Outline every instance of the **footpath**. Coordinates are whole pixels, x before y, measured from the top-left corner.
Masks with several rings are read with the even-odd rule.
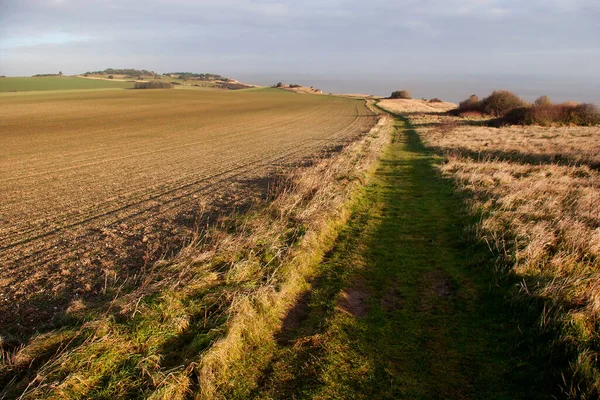
[[[523,340],[517,315],[507,305],[500,288],[494,287],[492,274],[463,238],[464,227],[472,220],[462,211],[464,207],[451,185],[436,173],[435,164],[441,160],[424,147],[406,119],[396,118],[394,139],[384,154],[378,169],[356,204],[351,221],[322,265],[313,287],[290,313],[278,338],[278,348],[254,395],[258,398],[302,399],[524,399],[549,398],[541,390],[539,370],[517,352],[518,342]]]

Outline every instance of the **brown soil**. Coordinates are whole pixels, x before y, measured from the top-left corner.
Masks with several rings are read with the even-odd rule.
[[[420,297],[420,301],[417,307],[417,311],[427,311],[438,310],[444,313],[450,312],[452,307],[451,298],[453,296],[454,292],[452,281],[449,274],[441,270],[436,270],[425,273],[421,279]]]
[[[52,322],[74,301],[103,301],[108,288],[133,287],[143,281],[146,271],[155,261],[172,256],[221,213],[242,209],[267,191],[270,176],[329,151],[336,149],[368,131],[375,120],[363,103],[355,101],[342,102],[322,97],[244,93],[239,96],[225,92],[169,91],[109,91],[34,95],[0,99],[4,115],[0,128],[0,136],[6,145],[0,150],[0,181],[3,187],[0,197],[0,334],[24,334]]]
[[[404,302],[402,294],[399,291],[395,283],[393,283],[383,297],[381,298],[380,303],[383,310],[387,313],[391,313],[404,307]]]
[[[364,317],[368,315],[368,306],[367,302],[370,296],[370,295],[360,284],[356,284],[354,287],[345,289],[341,291],[338,301],[338,309],[359,318]]]

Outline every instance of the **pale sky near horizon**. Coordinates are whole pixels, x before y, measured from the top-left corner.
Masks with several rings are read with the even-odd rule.
[[[143,68],[162,72],[177,71],[210,72],[263,84],[294,79],[318,84],[329,91],[328,84],[348,91],[369,91],[378,95],[400,87],[418,86],[413,91],[430,94],[426,84],[464,90],[466,96],[491,78],[534,91],[530,77],[537,79],[541,89],[545,83],[561,97],[582,95],[582,100],[598,99],[600,60],[600,0],[370,0],[247,1],[243,0],[148,0],[144,2],[105,0],[0,0],[0,75],[20,76],[61,71],[70,74],[107,68]],[[573,93],[561,92],[560,87],[570,88]]]

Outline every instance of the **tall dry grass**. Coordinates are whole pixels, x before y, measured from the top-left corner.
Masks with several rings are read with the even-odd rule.
[[[445,155],[446,161],[440,168],[442,174],[455,182],[458,190],[466,194],[466,200],[473,214],[482,216],[474,231],[477,237],[495,255],[498,271],[517,277],[520,282],[514,293],[516,297],[544,304],[538,320],[540,331],[548,333],[554,338],[548,350],[551,359],[557,361],[557,383],[568,398],[597,398],[600,392],[600,171],[600,127],[544,127],[536,126],[491,128],[457,118],[450,124],[447,116],[423,114],[410,116],[425,144]],[[563,362],[568,366],[558,367]]]
[[[63,329],[37,336],[24,345],[3,351],[0,362],[0,379],[4,388],[0,395],[25,399],[52,398],[67,399],[97,397],[128,398],[134,396],[155,399],[183,399],[192,396],[203,399],[224,398],[236,387],[244,387],[246,381],[252,382],[268,359],[269,349],[284,314],[305,287],[313,269],[334,240],[339,227],[348,216],[348,203],[374,164],[380,151],[389,138],[390,118],[382,116],[371,132],[348,145],[339,154],[322,159],[283,177],[272,187],[270,199],[243,214],[227,216],[201,231],[175,260],[159,262],[147,271],[140,286],[133,292],[121,296],[119,286],[109,288],[115,299],[105,307],[82,303],[73,305],[68,315],[73,321]]]

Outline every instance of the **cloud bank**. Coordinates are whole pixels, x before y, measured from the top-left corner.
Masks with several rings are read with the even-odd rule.
[[[596,0],[432,0],[372,0],[368,2],[352,0],[265,0],[253,1],[231,0],[150,0],[143,2],[104,0],[21,0],[17,2],[0,2],[0,75],[29,75],[60,70],[69,74],[110,67],[150,68],[160,72],[184,70],[232,75],[271,74],[280,77],[300,75],[343,78],[362,76],[391,77],[405,75],[465,76],[483,74],[511,74],[556,77],[594,77],[600,61],[600,3]]]

